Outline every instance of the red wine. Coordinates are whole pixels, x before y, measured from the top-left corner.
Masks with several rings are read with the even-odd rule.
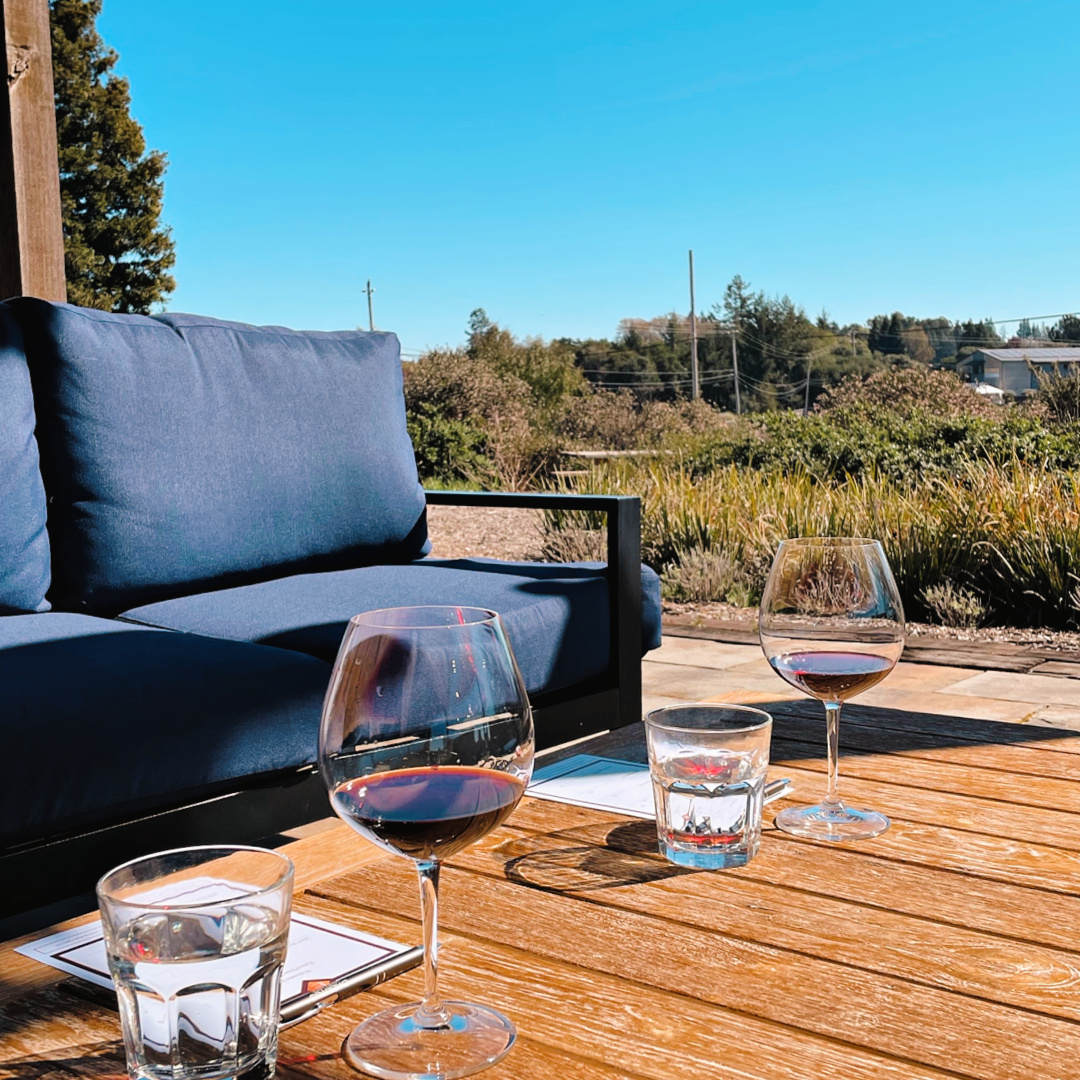
[[[886,676],[894,666],[892,660],[876,655],[842,651],[828,652],[807,651],[785,654],[770,658],[771,665],[786,681],[817,698],[827,701],[844,701],[870,688]]]
[[[446,858],[460,851],[504,822],[524,792],[524,780],[504,772],[466,766],[434,766],[378,773],[342,783],[332,792],[331,801],[337,813],[360,833],[381,846],[416,859]]]

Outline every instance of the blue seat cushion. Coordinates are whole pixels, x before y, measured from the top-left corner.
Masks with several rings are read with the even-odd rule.
[[[50,499],[48,525],[53,555],[53,602],[64,609],[107,615],[164,598],[292,573],[416,559],[427,551],[425,501],[406,428],[399,344],[392,333],[302,332],[175,314],[144,318],[19,297],[6,303],[21,325],[37,408],[42,471]]]
[[[46,594],[50,581],[50,554],[46,523],[46,496],[40,472],[38,448],[34,433],[35,415],[30,379],[22,347],[22,334],[11,314],[0,305],[0,614],[48,611]]]
[[[450,604],[488,608],[500,613],[530,694],[573,686],[605,673],[609,659],[608,587],[602,564],[511,563],[485,559],[424,559],[410,564],[360,568],[329,573],[297,575],[263,583],[180,598],[127,611],[122,618],[146,624],[234,640],[274,645],[334,661],[348,620],[360,612],[395,606]],[[660,581],[651,569],[642,566],[644,605],[642,652],[660,645]]]
[[[0,846],[57,835],[192,800],[236,778],[299,766],[315,760],[321,705],[330,674],[328,665],[307,655],[265,647],[142,628],[79,614],[55,613],[0,617],[0,744],[8,767],[0,791]]]

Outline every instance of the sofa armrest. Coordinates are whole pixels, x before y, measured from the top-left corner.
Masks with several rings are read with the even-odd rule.
[[[619,726],[641,721],[641,628],[642,622],[640,518],[640,500],[637,496],[590,494],[515,492],[426,491],[427,504],[434,505],[591,511],[605,513],[607,524],[607,569],[609,587],[611,650],[610,674],[619,691]]]

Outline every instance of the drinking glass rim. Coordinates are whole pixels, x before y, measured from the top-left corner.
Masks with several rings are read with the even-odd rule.
[[[295,866],[291,858],[275,850],[248,845],[211,844],[169,849],[133,858],[107,871],[98,881],[95,890],[98,897],[112,905],[119,905],[149,911],[164,911],[197,910],[205,908],[217,908],[240,899],[256,898],[278,890],[295,876]],[[116,874],[137,864],[177,854],[221,852],[223,857],[242,852],[271,856],[284,864],[282,872],[273,883],[227,897],[219,897],[213,900],[185,903],[145,901],[121,897],[106,889],[105,882]],[[151,889],[153,884],[147,881],[146,886]]]
[[[459,629],[464,626],[481,626],[485,624],[502,623],[499,613],[489,609],[477,606],[448,604],[426,604],[424,605],[406,605],[380,608],[354,615],[349,621],[350,626],[392,630],[432,630]],[[420,622],[404,624],[379,621],[372,616],[383,616],[391,612],[419,612],[422,611],[453,611],[463,615],[467,613],[483,617],[472,617],[456,623],[424,623]]]
[[[686,702],[668,706],[662,706],[645,714],[644,723],[648,726],[660,730],[690,734],[733,734],[752,733],[772,724],[773,718],[771,714],[751,706],[714,702],[700,701],[702,702]],[[685,709],[712,710],[724,710],[748,715],[755,714],[763,719],[745,726],[731,727],[722,726],[713,728],[686,727],[678,724],[668,724],[652,718],[660,712],[673,712]]]
[[[811,545],[826,547],[881,547],[881,540],[865,537],[836,537],[812,536],[810,537],[794,537],[781,540],[780,546]]]

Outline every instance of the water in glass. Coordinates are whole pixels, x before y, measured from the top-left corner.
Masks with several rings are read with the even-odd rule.
[[[229,1076],[256,1080],[273,1075],[276,1058],[280,971],[289,927],[274,911],[248,905],[228,909],[219,915],[154,911],[140,915],[118,928],[108,951],[124,1024],[131,1073],[149,1080],[215,1080]]]
[[[767,762],[759,762],[752,753],[721,752],[711,756],[693,755],[672,758],[659,763],[652,771],[655,802],[658,809],[658,834],[665,855],[672,863],[699,868],[721,868],[743,865],[757,853],[760,843],[761,817]]]
[[[150,855],[113,869],[97,885],[105,947],[118,999],[130,1080],[222,1080],[226,1077],[262,1080],[273,1075],[276,1062],[281,970],[287,946],[294,869],[290,860],[278,852],[237,846],[183,848]]]
[[[760,710],[714,703],[689,703],[652,710],[645,718],[646,739],[655,806],[659,849],[668,860],[678,865],[703,869],[720,869],[745,865],[759,850],[763,799],[769,756],[771,717]]]

